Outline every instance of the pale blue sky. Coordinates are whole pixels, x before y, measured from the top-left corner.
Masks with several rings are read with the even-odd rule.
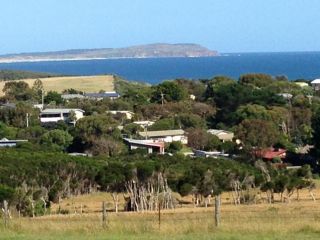
[[[1,11],[0,16],[0,54],[39,51],[45,51],[86,48],[121,47],[133,45],[159,42],[178,43],[184,42],[201,44],[211,49],[215,49],[221,52],[293,51],[320,51],[320,0],[163,0],[159,1],[147,0],[0,0]]]

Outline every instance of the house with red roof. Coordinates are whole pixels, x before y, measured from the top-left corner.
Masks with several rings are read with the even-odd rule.
[[[256,157],[261,158],[264,160],[271,161],[276,158],[280,158],[282,161],[286,156],[287,149],[275,148],[268,148],[266,149],[258,150],[254,150],[254,153]]]

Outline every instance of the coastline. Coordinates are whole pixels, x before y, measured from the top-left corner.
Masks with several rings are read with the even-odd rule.
[[[81,61],[100,60],[107,60],[126,59],[152,59],[171,58],[204,58],[219,57],[223,55],[217,55],[215,56],[173,56],[153,57],[154,56],[146,57],[119,57],[95,58],[51,58],[31,59],[1,59],[0,57],[0,64],[20,63],[26,63],[31,62],[29,63],[38,62],[49,62],[68,61]]]

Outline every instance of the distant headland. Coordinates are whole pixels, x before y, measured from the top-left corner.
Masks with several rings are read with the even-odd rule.
[[[141,45],[122,48],[112,48],[90,49],[78,49],[61,51],[47,52],[24,53],[0,55],[0,63],[21,62],[53,61],[76,60],[107,59],[124,58],[150,58],[173,57],[206,57],[217,56],[218,52],[214,50],[210,50],[207,48],[197,44],[183,43],[185,44],[176,44],[159,43],[155,44]]]

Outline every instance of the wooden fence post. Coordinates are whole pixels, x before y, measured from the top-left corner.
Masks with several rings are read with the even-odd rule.
[[[107,218],[106,209],[106,203],[104,200],[102,203],[102,224],[104,229],[107,225],[106,222]]]
[[[217,228],[220,224],[220,210],[221,200],[221,196],[220,194],[216,196],[215,197],[215,225]]]
[[[159,229],[160,231],[161,223],[161,205],[159,200],[158,205],[158,219]]]

